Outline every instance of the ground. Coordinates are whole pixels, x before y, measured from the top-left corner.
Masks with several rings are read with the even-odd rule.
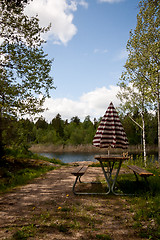
[[[72,192],[72,188],[75,178],[71,173],[75,167],[73,163],[68,166],[63,166],[55,170],[49,172],[43,176],[32,181],[31,183],[21,187],[15,188],[13,191],[0,195],[0,239],[38,239],[59,240],[64,239],[69,240],[74,239],[81,240],[96,239],[128,240],[136,239],[134,240],[143,239],[138,237],[136,231],[133,227],[133,222],[132,217],[134,213],[132,211],[126,197],[109,195],[105,196],[75,196]],[[102,174],[101,168],[92,168],[90,167],[84,176],[84,180],[91,180],[95,179],[95,175],[101,178]]]

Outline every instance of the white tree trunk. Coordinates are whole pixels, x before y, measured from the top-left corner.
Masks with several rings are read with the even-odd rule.
[[[143,145],[144,159],[144,165],[146,168],[147,164],[146,153],[146,147],[145,134],[145,125],[144,116],[142,113],[142,121],[143,135]]]
[[[160,101],[159,103],[160,99],[159,93],[159,87],[158,89],[157,94],[158,92],[157,97],[157,111],[158,125],[158,161],[160,164]],[[160,71],[158,74],[158,88],[160,83]]]
[[[145,114],[141,113],[142,119],[142,126],[138,123],[130,116],[129,116],[131,120],[141,128],[143,133],[142,135],[143,141],[143,146],[144,158],[144,162],[145,168],[147,164],[146,155],[146,147],[145,132],[145,126],[144,115]]]

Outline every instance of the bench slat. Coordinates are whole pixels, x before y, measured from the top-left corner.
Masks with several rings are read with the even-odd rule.
[[[84,166],[80,166],[79,168],[79,166],[75,168],[73,172],[70,173],[74,175],[76,174],[76,173],[80,171],[80,169]]]
[[[130,167],[128,164],[128,168],[129,168],[141,176],[145,176],[145,177],[149,176],[153,176],[153,173],[149,172],[148,171],[141,168],[135,165],[131,165]]]
[[[75,172],[70,173],[73,174],[75,176],[80,176],[84,175],[85,171],[87,170],[88,166],[81,166],[77,168],[73,171]]]
[[[79,173],[82,174],[80,173],[85,173],[85,171],[86,171],[88,167],[83,166],[80,170]]]

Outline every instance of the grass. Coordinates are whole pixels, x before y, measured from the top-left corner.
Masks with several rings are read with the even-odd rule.
[[[27,155],[18,155],[17,157],[15,153],[11,155],[8,155],[0,161],[0,193],[9,191],[10,190],[17,186],[25,185],[26,184],[33,179],[39,177],[47,172],[56,168],[57,165],[63,165],[63,164],[60,160],[54,159],[49,159],[45,157],[39,156],[37,154]],[[54,163],[56,166],[48,165],[47,162]]]
[[[160,239],[160,170],[158,162],[154,162],[150,160],[147,163],[146,169],[155,175],[148,177],[148,183],[143,180],[143,178],[139,177],[139,182],[136,182],[135,179],[134,174],[124,174],[118,177],[118,181],[119,185],[124,192],[124,190],[128,193],[132,193],[136,195],[126,199],[131,206],[131,211],[134,212],[134,223],[133,227],[139,232],[140,237],[156,240]],[[138,161],[138,156],[133,162],[132,158],[126,165],[134,164],[139,166],[144,167],[142,156],[141,155]]]
[[[106,228],[102,228],[102,223],[107,222],[107,216],[112,213],[105,212],[104,201],[106,205],[108,202],[107,197],[109,198],[112,196],[107,196],[106,198],[97,197],[89,198],[85,204],[82,204],[81,198],[75,198],[73,202],[69,201],[69,196],[66,196],[66,199],[62,203],[53,202],[51,207],[49,209],[37,211],[33,206],[32,215],[27,224],[26,219],[24,219],[24,223],[19,227],[13,227],[13,232],[11,240],[28,239],[33,239],[37,234],[40,236],[50,233],[61,234],[72,237],[74,232],[82,232],[87,237],[84,239],[93,239],[112,240],[111,234],[106,231]],[[132,196],[123,196],[130,208],[130,212],[133,217],[133,227],[141,238],[156,240],[160,239],[160,170],[158,167],[158,163],[148,162],[147,169],[155,175],[148,178],[148,185],[142,178],[137,185],[134,174],[125,174],[119,175],[117,185],[120,191],[135,194]],[[0,178],[0,192],[6,191],[18,185],[23,185],[32,179],[39,176],[49,170],[54,169],[54,167],[48,166],[34,166],[26,163],[20,157],[18,161],[15,161],[15,156],[8,161],[1,162],[1,174],[4,178]],[[131,160],[126,165],[133,164],[143,166],[143,162],[141,156],[138,162],[138,156],[135,161]],[[115,220],[120,221],[121,219],[121,215],[115,215]],[[57,164],[57,160],[50,160]],[[46,158],[40,160],[48,161]],[[99,206],[101,210],[96,211]],[[38,159],[38,155],[34,157]],[[123,168],[127,166],[123,164]]]
[[[103,240],[111,240],[111,237],[107,234],[97,234],[96,237],[96,239]]]
[[[56,205],[51,209],[46,212],[41,213],[37,214],[34,214],[34,217],[29,221],[31,221],[33,226],[39,225],[38,226],[40,227],[36,230],[40,235],[41,233],[45,234],[49,232],[47,231],[51,231],[55,233],[55,235],[61,233],[62,233],[64,237],[65,235],[68,236],[68,234],[72,237],[75,232],[81,232],[85,233],[85,237],[87,237],[83,239],[104,239],[109,240],[111,239],[109,235],[109,233],[107,233],[106,229],[101,229],[101,225],[103,221],[99,219],[97,219],[97,215],[95,213],[95,207],[88,205],[85,208],[80,202],[76,202],[72,203],[66,201],[61,204],[61,206]],[[102,216],[106,219],[106,215]],[[105,231],[104,233],[102,232]]]
[[[134,219],[134,223],[133,227],[137,228],[140,236],[149,239],[160,239],[160,196],[153,197],[149,194],[145,194],[145,196],[141,197],[143,196],[135,197],[134,199],[130,200],[130,202],[132,206],[133,211],[135,211]]]
[[[133,173],[129,174],[125,174],[119,175],[118,179],[117,186],[120,191],[121,192],[129,194],[135,194],[131,197],[123,196],[127,200],[131,207],[130,211],[134,214],[133,220],[134,220],[133,228],[139,233],[140,237],[148,239],[156,240],[160,239],[160,170],[158,162],[154,161],[154,157],[150,155],[147,159],[147,165],[146,169],[154,174],[154,175],[148,178],[148,183],[144,181],[144,179],[139,176],[139,182],[136,182],[135,177]],[[135,159],[131,157],[128,161],[123,163],[123,167],[127,169],[127,165],[137,165],[144,168],[144,163],[142,155],[137,155]],[[93,163],[91,167],[100,167],[99,163]]]
[[[12,240],[23,240],[27,239],[31,237],[34,237],[36,232],[36,229],[33,224],[29,224],[31,225],[21,227],[19,230],[14,233],[11,239]]]

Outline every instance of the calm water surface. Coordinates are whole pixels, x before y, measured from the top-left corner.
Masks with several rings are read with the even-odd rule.
[[[91,161],[95,162],[96,160],[94,158],[95,155],[99,155],[98,154],[92,153],[37,153],[40,155],[47,157],[51,159],[53,158],[60,159],[62,162],[67,163],[74,162],[87,161]],[[153,157],[155,161],[156,159],[157,161],[158,155],[157,153],[156,153],[151,153],[146,155],[148,156],[148,157],[150,161],[153,161]],[[136,159],[136,155],[138,154],[133,154],[133,159]],[[128,154],[131,155],[131,153]]]
[[[58,159],[57,158],[61,160],[62,162],[67,163],[73,162],[86,161],[94,161],[95,163],[96,159],[95,161],[94,156],[97,154],[87,153],[37,153],[40,155],[50,158],[50,159],[54,158]]]

